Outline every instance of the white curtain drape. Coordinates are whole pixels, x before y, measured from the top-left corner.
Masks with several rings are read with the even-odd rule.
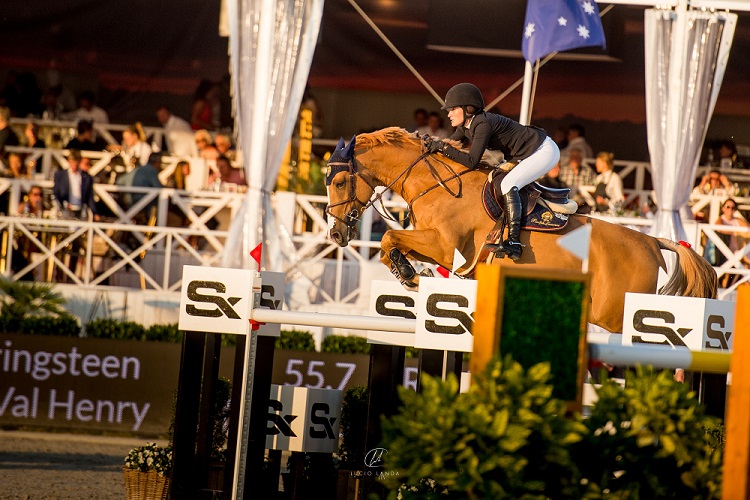
[[[281,249],[278,230],[271,205],[271,193],[274,188],[285,149],[293,130],[306,84],[319,32],[324,0],[227,0],[230,62],[237,143],[243,154],[248,190],[240,210],[231,225],[222,262],[222,267],[251,268],[256,265],[248,253],[259,244],[263,243],[263,267],[268,270],[281,270]]]
[[[737,14],[688,11],[683,4],[674,11],[651,9],[645,11],[645,63],[648,144],[651,158],[653,182],[659,208],[652,235],[677,240],[687,240],[679,211],[688,202],[706,133],[724,75],[737,20]]]

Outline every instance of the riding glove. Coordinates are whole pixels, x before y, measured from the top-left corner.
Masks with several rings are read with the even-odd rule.
[[[433,140],[431,136],[428,135],[424,137],[424,144],[425,148],[429,153],[433,153],[444,152],[446,144],[443,140]]]

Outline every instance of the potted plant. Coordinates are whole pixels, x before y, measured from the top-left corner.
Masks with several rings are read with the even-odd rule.
[[[125,463],[123,468],[126,488],[126,499],[131,500],[166,499],[169,489],[169,476],[172,466],[172,446],[161,447],[152,442],[148,442],[145,446],[133,448],[125,459]]]

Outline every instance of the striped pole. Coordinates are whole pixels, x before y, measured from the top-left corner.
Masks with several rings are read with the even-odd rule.
[[[614,365],[650,365],[656,368],[672,369],[681,368],[686,370],[715,373],[727,373],[729,369],[731,351],[691,351],[687,349],[674,349],[666,346],[644,345],[622,346],[620,334],[598,333],[589,333],[588,338],[590,358]],[[256,308],[251,313],[252,320],[263,323],[279,323],[293,325],[299,325],[406,333],[414,333],[416,328],[416,320],[396,317],[361,316],[311,312],[285,311]]]
[[[590,359],[597,360],[613,365],[650,365],[655,368],[674,369],[680,368],[692,371],[725,374],[729,371],[731,351],[692,351],[685,348],[675,349],[659,346],[627,346],[612,344],[604,344],[596,343],[589,341],[589,347]]]

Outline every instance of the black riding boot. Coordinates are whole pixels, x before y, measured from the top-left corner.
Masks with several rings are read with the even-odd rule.
[[[518,188],[514,186],[506,193],[503,196],[505,204],[505,212],[507,217],[508,233],[508,237],[503,243],[503,249],[505,254],[513,261],[519,260],[522,254],[523,248],[519,241],[519,237],[522,213],[523,208]]]

